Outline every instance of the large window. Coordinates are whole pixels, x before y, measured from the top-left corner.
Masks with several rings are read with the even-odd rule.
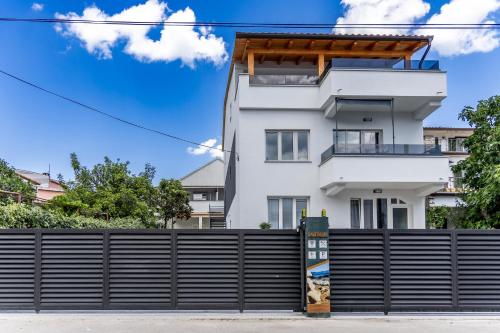
[[[361,151],[366,152],[370,152],[372,149],[375,153],[376,145],[382,143],[382,132],[377,130],[341,130],[335,131],[334,129],[333,134],[333,141],[335,145],[335,151],[342,153],[358,153]]]
[[[449,138],[448,141],[448,151],[457,152],[465,152],[467,151],[464,145],[464,142],[465,138],[461,137],[457,137],[455,138]]]
[[[293,229],[297,227],[300,222],[302,209],[307,209],[307,198],[301,197],[268,197],[268,223],[270,223],[272,229]]]
[[[304,130],[296,131],[278,131],[268,130],[266,133],[266,161],[305,161],[309,160],[309,131]]]

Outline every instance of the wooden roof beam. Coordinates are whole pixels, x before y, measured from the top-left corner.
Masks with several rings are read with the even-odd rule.
[[[277,62],[279,66],[280,65],[281,65],[285,58],[285,55],[282,55],[278,60]]]
[[[334,47],[336,43],[335,39],[334,41],[333,39],[330,43],[329,47],[328,48],[329,50],[333,50]]]
[[[372,43],[365,49],[369,51],[375,50],[374,49],[378,43],[378,41],[376,41]]]
[[[272,44],[272,39],[268,39],[266,43],[266,48],[269,48],[267,49],[271,48]]]
[[[244,46],[243,52],[240,63],[243,64],[247,57],[247,52],[250,41],[251,40],[247,39]]]
[[[394,51],[400,43],[401,42],[397,41],[393,43],[386,48],[386,51]]]
[[[262,55],[259,60],[259,63],[262,64],[263,64],[263,63],[265,60],[266,55]]]
[[[353,48],[359,43],[356,41],[354,41],[345,49],[349,50],[353,50]]]
[[[315,42],[316,41],[313,40],[309,41],[307,48],[308,49],[312,49],[314,46]]]
[[[300,65],[301,62],[304,58],[304,56],[299,56],[296,61],[296,65]]]
[[[287,44],[286,48],[289,49],[293,46],[293,42],[295,42],[293,40],[289,40]]]

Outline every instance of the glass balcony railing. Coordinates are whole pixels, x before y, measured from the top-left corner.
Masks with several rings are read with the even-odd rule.
[[[411,144],[349,144],[345,145],[333,145],[321,154],[321,164],[334,155],[406,155],[429,156],[441,156],[442,153],[439,145]]]
[[[318,82],[318,75],[285,75],[263,74],[258,74],[250,77],[250,83],[254,85],[316,85]]]
[[[422,61],[418,60],[412,60],[406,61],[402,59],[374,59],[352,58],[336,58],[331,60],[331,67],[336,68],[370,69],[386,69],[403,70],[401,69],[410,70],[434,70],[439,71],[439,61],[435,60],[426,60]]]

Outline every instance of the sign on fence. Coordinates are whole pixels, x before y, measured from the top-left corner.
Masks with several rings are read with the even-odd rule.
[[[330,276],[329,253],[329,240],[328,217],[307,217],[302,220],[302,227],[305,233],[305,245],[306,283],[306,289],[307,315],[317,317],[330,317]]]

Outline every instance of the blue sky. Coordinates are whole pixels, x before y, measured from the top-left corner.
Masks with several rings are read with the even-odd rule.
[[[151,61],[156,54],[138,54],[149,50],[123,52],[128,42],[127,38],[117,39],[110,49],[111,54],[107,56],[99,49],[90,52],[84,47],[86,40],[66,27],[58,32],[52,24],[0,23],[0,68],[56,91],[126,119],[199,142],[212,138],[221,140],[222,109],[225,86],[230,62],[222,60],[222,53],[208,53],[204,59],[192,61],[165,59]],[[71,152],[76,152],[84,165],[92,165],[101,161],[104,156],[130,161],[132,170],[137,173],[147,161],[157,167],[157,178],[180,177],[211,159],[210,154],[193,155],[187,152],[188,145],[123,125],[0,76],[0,157],[16,167],[37,171],[46,171],[50,163],[53,175],[61,173],[67,178],[73,177],[68,159]],[[498,44],[498,34],[482,38],[470,38],[482,43],[465,50],[470,41],[465,40],[463,46],[450,46],[444,38],[438,47],[443,54],[448,50],[454,50],[452,55],[443,56],[433,51],[427,58],[440,60],[442,68],[448,71],[448,97],[441,108],[425,121],[428,126],[464,126],[456,117],[464,105],[474,105],[479,100],[499,93],[500,48],[494,46],[487,52],[475,52],[493,41]],[[169,1],[164,14],[169,16],[189,7],[200,21],[269,22],[319,23],[334,22],[340,17],[352,23],[358,11],[366,10],[362,3],[374,0],[346,0],[343,7],[337,0],[303,1],[288,0],[258,1],[201,1]],[[107,1],[59,1],[39,0],[40,7],[33,6],[33,1],[0,1],[0,17],[54,17],[55,13],[65,14],[73,12],[80,16],[85,8],[94,5],[110,16],[147,0]],[[408,5],[401,5],[399,16],[408,21],[425,21],[434,14],[439,14],[446,1],[405,0]],[[235,30],[221,28],[210,32],[225,48],[227,55],[231,54]],[[498,19],[497,0],[484,0],[490,7],[487,19]],[[186,56],[189,51],[169,45],[173,59]],[[160,38],[160,28],[147,32],[147,38],[156,40]],[[476,7],[482,5],[480,1],[474,1]]]

